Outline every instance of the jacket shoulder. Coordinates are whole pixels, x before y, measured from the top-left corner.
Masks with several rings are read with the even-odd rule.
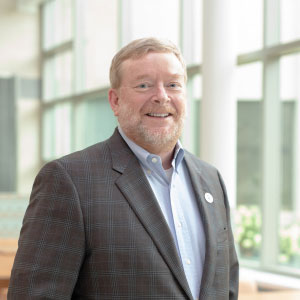
[[[72,162],[89,160],[93,161],[94,160],[99,160],[99,158],[103,157],[108,151],[108,140],[105,140],[105,141],[95,144],[83,149],[69,154],[58,159],[56,160],[59,162],[63,164],[71,163]]]
[[[105,161],[109,166],[111,159],[111,157],[108,145],[109,140],[105,140],[105,141],[92,145],[84,149],[77,151],[56,159],[48,162],[44,165],[42,167],[38,175],[46,174],[48,173],[65,172],[71,174],[75,173],[82,172],[93,169],[93,167],[100,163],[103,167],[105,165]]]

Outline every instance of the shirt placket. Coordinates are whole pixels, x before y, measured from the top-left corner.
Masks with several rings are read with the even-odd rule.
[[[188,230],[184,216],[181,211],[182,211],[180,203],[180,199],[178,197],[178,193],[176,190],[176,185],[179,184],[178,179],[178,175],[174,172],[171,183],[170,188],[170,193],[171,207],[173,215],[175,227],[176,235],[182,262],[185,272],[192,273],[192,265],[193,263],[190,252],[186,246],[191,244],[190,241],[190,234]]]

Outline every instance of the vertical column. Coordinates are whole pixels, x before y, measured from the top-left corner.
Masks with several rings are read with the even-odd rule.
[[[16,127],[16,114],[15,110],[16,104],[16,81],[13,77],[11,78],[0,78],[0,134],[1,138],[0,153],[0,192],[15,192],[16,188],[17,174],[16,175],[17,167],[17,152],[16,154],[17,143],[16,134],[17,136]]]
[[[85,17],[88,4],[83,0],[74,0],[71,7],[72,11],[71,16],[73,17],[72,21],[73,27],[73,67],[71,76],[73,76],[72,94],[78,94],[86,90],[87,85],[86,78],[86,58],[85,54],[86,32],[86,22]],[[71,151],[79,150],[76,148],[78,141],[76,141],[80,138],[80,134],[77,134],[76,128],[77,124],[77,116],[79,109],[78,102],[74,101],[71,105],[71,114],[70,119],[71,125],[70,148]],[[55,106],[53,106],[53,115],[54,117],[54,112]]]
[[[262,265],[266,267],[276,263],[278,251],[278,239],[279,217],[281,194],[281,137],[281,112],[279,94],[279,63],[277,59],[275,60],[269,60],[265,61],[264,70],[264,88],[263,111],[263,188],[262,213],[263,217],[262,228],[262,234],[263,238],[262,243]]]
[[[267,268],[277,263],[278,253],[278,238],[279,218],[281,195],[281,107],[279,91],[280,82],[279,69],[279,58],[267,58],[264,62],[263,121],[263,189],[262,214],[263,218],[262,227],[262,238],[261,261],[262,267]],[[280,0],[265,0],[265,10],[264,47],[266,48],[279,43],[280,22],[279,24]]]
[[[181,8],[180,11],[181,14],[180,18],[181,22],[180,27],[181,29],[180,34],[181,48],[185,61],[187,65],[193,65],[199,62],[198,58],[202,56],[202,52],[198,44],[202,43],[202,1],[196,0],[181,0],[180,3]],[[198,76],[195,77],[195,70],[197,73],[201,72],[200,68],[189,68],[189,73],[188,75],[189,79],[187,83],[187,114],[183,134],[181,139],[185,148],[198,156],[198,141],[197,132],[201,129],[198,125],[199,115],[198,117],[199,98],[196,102],[195,95],[198,98],[203,97],[194,92],[201,89],[200,84],[202,83]]]
[[[39,141],[40,129],[39,127],[40,119],[39,113],[40,109],[40,79],[26,78],[17,77],[15,80],[15,93],[16,105],[15,109],[16,121],[16,138],[17,142],[16,153],[17,168],[16,183],[16,192],[20,195],[27,195],[30,193],[34,179],[40,167],[39,160],[39,155],[40,139]]]
[[[132,10],[132,0],[124,0],[119,2],[119,3],[121,11],[120,25],[121,23],[120,33],[121,37],[120,38],[121,43],[120,47],[124,46],[132,40],[132,24],[131,20]]]
[[[181,18],[180,16],[181,24],[181,35],[180,33],[181,46],[182,52],[185,59],[187,65],[193,63],[194,63],[195,52],[194,39],[195,24],[194,15],[195,6],[194,4],[194,0],[184,0],[186,1],[181,0],[180,2],[181,10]]]
[[[45,34],[43,26],[44,20],[44,7],[45,3],[41,3],[39,6],[38,25],[40,29],[38,32],[39,32],[39,39],[38,43],[39,51],[39,72],[41,80],[40,83],[40,90],[39,95],[40,105],[38,115],[39,121],[38,119],[39,127],[39,135],[38,137],[39,141],[38,158],[38,162],[39,166],[41,166],[43,162],[43,139],[44,135],[43,116],[43,102],[45,94],[44,63],[43,54],[44,40],[44,36]]]
[[[296,215],[296,219],[300,221],[300,188],[299,184],[300,178],[300,85],[299,85],[295,88],[297,88],[297,94],[295,110],[295,120],[294,141],[294,174],[293,179],[294,177],[293,187],[294,191],[293,192],[294,210]],[[300,74],[300,55],[298,55],[297,58],[297,78],[299,78]]]
[[[197,110],[196,102],[194,98],[194,80],[190,78],[189,79],[187,83],[187,100],[186,113],[185,124],[183,129],[183,133],[181,137],[181,140],[184,146],[184,148],[196,155],[198,154],[197,151],[197,139],[195,136],[195,132],[197,121],[195,117],[197,117],[194,111]]]
[[[236,189],[236,136],[237,128],[235,80],[236,50],[235,52],[235,28],[233,20],[235,20],[233,0],[224,1],[222,0],[203,0],[203,98],[201,103],[200,128],[200,154],[201,158],[216,166],[220,171],[225,181],[227,188],[231,206],[235,207]]]
[[[82,0],[77,0],[72,2],[71,8],[73,13],[71,14],[73,18],[72,20],[73,28],[73,72],[72,77],[73,75],[73,80],[72,93],[79,93],[85,90],[86,86],[85,71],[86,73],[85,63],[86,65],[84,52],[85,36],[86,32],[85,31],[85,21],[84,17],[86,14],[84,13],[87,8],[87,4]]]

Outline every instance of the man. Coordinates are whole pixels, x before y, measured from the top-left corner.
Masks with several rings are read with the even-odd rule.
[[[217,170],[183,150],[179,141],[185,115],[186,97],[186,68],[179,50],[171,43],[151,38],[134,41],[119,51],[113,59],[110,72],[111,88],[109,92],[110,105],[120,125],[108,140],[52,162],[43,167],[35,180],[29,206],[25,215],[17,253],[12,273],[8,299],[194,299],[208,300],[237,299],[238,289],[238,265],[230,223],[228,202],[224,185]]]

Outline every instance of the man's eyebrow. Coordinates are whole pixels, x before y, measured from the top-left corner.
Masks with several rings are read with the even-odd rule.
[[[139,75],[134,78],[134,81],[137,81],[150,78],[150,75],[146,74],[142,74],[144,75]]]
[[[185,77],[184,74],[178,73],[174,74],[172,74],[171,73],[170,78],[180,79]]]
[[[151,78],[152,77],[148,74],[144,74],[136,76],[133,80],[136,81],[143,80]],[[170,74],[168,77],[168,78],[173,79],[181,79],[185,77],[184,74],[178,73],[173,73],[175,74]]]

